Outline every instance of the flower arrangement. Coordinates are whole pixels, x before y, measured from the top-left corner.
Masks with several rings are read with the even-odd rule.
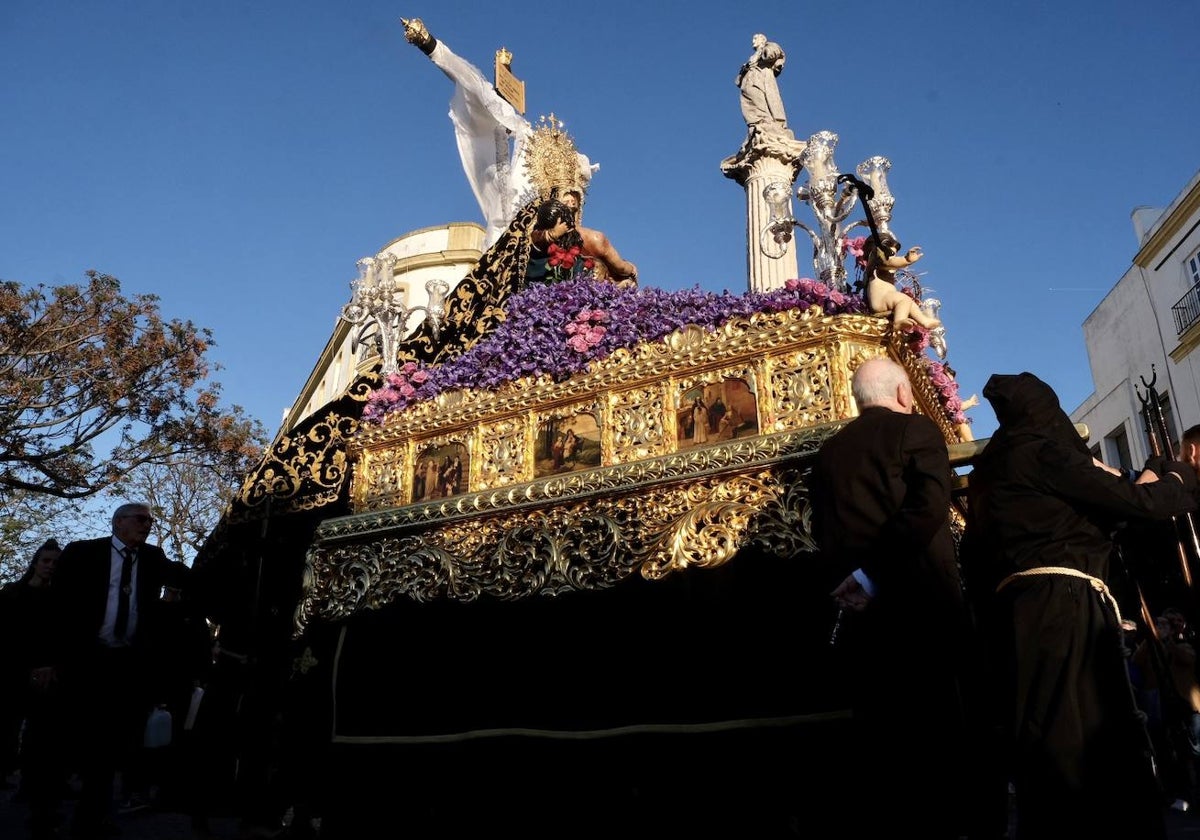
[[[842,240],[842,250],[843,256],[852,255],[856,266],[860,270],[865,268],[867,263],[867,259],[864,253],[865,245],[867,237],[862,236],[858,237],[848,237]]]
[[[574,351],[585,354],[593,347],[598,345],[607,331],[603,324],[609,320],[607,313],[599,309],[590,309],[584,308],[564,328],[570,337],[566,343]]]
[[[592,258],[583,256],[581,246],[577,244],[569,247],[563,247],[553,242],[548,246],[547,277],[551,282],[558,282],[592,276],[594,268],[594,262]]]
[[[833,290],[812,279],[789,279],[781,289],[738,295],[703,291],[697,287],[676,291],[649,288],[621,289],[609,282],[596,280],[587,275],[572,282],[534,285],[509,299],[506,320],[465,354],[434,367],[408,361],[397,373],[388,376],[383,387],[370,394],[363,416],[366,421],[381,422],[387,415],[450,390],[469,388],[491,390],[524,377],[548,376],[558,382],[585,371],[588,365],[617,351],[660,339],[684,326],[695,325],[711,331],[738,317],[819,306],[826,315],[866,313],[862,297]],[[967,422],[951,368],[923,354],[930,345],[930,332],[914,324],[907,338],[908,347],[923,358],[948,418],[955,424]],[[573,263],[557,267],[570,270],[585,267],[577,255]]]
[[[970,423],[969,419],[965,415],[959,392],[959,388],[952,369],[946,364],[926,356],[923,359],[931,381],[937,390],[947,417],[955,424]]]
[[[607,357],[617,350],[660,339],[682,327],[692,324],[712,331],[735,318],[818,306],[827,314],[862,314],[866,309],[860,297],[832,290],[812,279],[789,280],[782,289],[738,295],[703,291],[697,287],[673,292],[654,288],[620,289],[613,283],[586,278],[572,282],[534,285],[513,296],[508,303],[506,320],[465,354],[431,368],[409,362],[368,398],[363,418],[377,423],[389,414],[447,391],[465,388],[491,390],[524,377],[548,376],[559,382],[585,370],[590,362]]]

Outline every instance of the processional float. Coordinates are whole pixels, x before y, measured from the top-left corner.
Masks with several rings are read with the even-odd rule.
[[[787,125],[775,80],[783,50],[759,35],[737,79],[747,124],[746,142],[720,168],[747,190],[748,293],[665,292],[651,287],[621,289],[584,271],[585,254],[557,267],[565,282],[529,285],[525,281],[539,201],[573,194],[580,210],[594,169],[555,117],[533,126],[499,93],[518,84],[506,75],[494,85],[428,33],[419,20],[408,20],[405,35],[455,82],[454,108],[481,107],[494,123],[455,118],[460,150],[479,144],[463,161],[489,223],[489,250],[453,289],[431,288],[425,318],[413,333],[387,255],[366,259],[345,314],[366,354],[363,374],[338,402],[280,441],[243,487],[236,509],[243,520],[305,512],[313,524],[292,631],[302,642],[323,635],[332,642],[298,660],[327,682],[333,702],[327,731],[335,746],[512,748],[512,741],[553,745],[555,765],[586,775],[628,749],[650,762],[643,738],[672,738],[672,753],[703,765],[753,747],[758,774],[776,765],[763,752],[785,747],[810,722],[842,714],[836,686],[811,684],[798,694],[794,670],[779,663],[822,654],[832,622],[831,588],[809,532],[805,475],[819,446],[857,414],[849,383],[859,363],[886,354],[908,370],[919,407],[955,446],[971,440],[936,310],[914,273],[887,261],[892,207],[886,158],[872,156],[850,175],[833,161],[837,136],[827,130],[797,141]],[[865,289],[879,277],[893,278],[931,328],[871,308]],[[421,789],[453,809],[456,772],[435,753],[422,753]],[[809,234],[815,278],[799,277],[795,230]],[[621,770],[589,781],[607,787],[610,806],[628,776]],[[661,784],[678,792],[687,775],[672,767]],[[792,196],[811,210],[812,222],[792,215]],[[511,53],[500,52],[496,71],[511,73]],[[566,772],[539,784],[569,786]],[[492,791],[509,781],[502,772],[488,780]],[[482,171],[505,181],[482,184]]]
[[[593,312],[602,331],[620,296],[588,297],[595,289],[582,280],[578,294],[540,290],[539,307],[562,307],[562,318],[504,322],[499,343],[519,355],[522,341],[530,348],[560,343],[529,376],[496,377],[495,366],[521,367],[517,358],[477,352],[430,364],[409,362],[407,375],[394,355],[381,359],[393,382],[374,392],[366,421],[348,443],[353,514],[323,522],[310,553],[307,586],[296,618],[299,629],[315,617],[331,621],[402,599],[516,599],[611,587],[632,575],[656,580],[686,568],[717,568],[753,542],[789,558],[810,547],[801,471],[822,442],[856,414],[849,379],[860,362],[886,353],[907,367],[922,411],[938,423],[950,444],[970,439],[951,370],[923,352],[929,345],[945,356],[944,328],[892,323],[887,313],[873,314],[850,285],[846,265],[889,228],[894,200],[887,187],[888,159],[876,155],[857,166],[858,177],[839,173],[833,155],[838,137],[828,130],[796,142],[777,105],[780,123],[751,122],[741,151],[722,163],[723,172],[747,186],[749,258],[752,292],[728,313],[702,312],[707,320],[656,336],[653,323],[638,322],[648,333],[586,355],[585,367],[568,331],[580,312]],[[572,138],[553,121],[519,135],[525,176],[538,193],[585,191]],[[768,266],[788,253],[794,227],[810,233],[816,279],[771,281]],[[803,170],[809,175],[796,197],[811,208],[816,222],[806,225],[791,214],[792,179]],[[555,444],[570,433],[579,441],[574,458],[555,459]],[[941,301],[920,300],[920,282],[908,272],[909,293],[933,315]],[[439,367],[456,367],[446,386],[429,387]],[[848,220],[860,196],[867,206],[866,219]],[[380,318],[381,336],[398,319]],[[393,351],[399,342],[390,337],[378,346]],[[550,334],[520,336],[522,328]]]

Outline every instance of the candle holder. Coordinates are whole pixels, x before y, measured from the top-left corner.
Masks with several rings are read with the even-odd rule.
[[[382,372],[385,376],[398,371],[397,356],[399,342],[407,335],[409,319],[418,311],[424,313],[436,340],[445,316],[445,300],[450,287],[444,280],[436,279],[427,280],[425,287],[428,297],[428,306],[407,306],[407,286],[395,277],[396,255],[385,252],[373,257],[365,257],[357,261],[360,276],[351,281],[352,299],[343,307],[340,318],[359,328],[352,337],[351,352],[357,353],[360,345],[370,342],[374,344],[382,363]]]

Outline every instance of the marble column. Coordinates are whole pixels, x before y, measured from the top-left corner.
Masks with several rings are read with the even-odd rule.
[[[810,244],[806,235],[788,244],[787,252],[777,259],[763,253],[760,243],[770,220],[769,207],[763,196],[764,189],[771,183],[780,182],[787,184],[789,193],[794,194],[794,183],[800,170],[800,156],[806,145],[803,141],[797,141],[788,134],[765,134],[751,129],[739,152],[721,162],[723,173],[743,186],[746,193],[747,221],[747,256],[748,290],[753,291],[769,291],[783,286],[787,280],[799,277],[797,246],[808,249]]]

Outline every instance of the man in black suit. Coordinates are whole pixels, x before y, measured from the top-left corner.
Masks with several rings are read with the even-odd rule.
[[[122,504],[112,515],[112,536],[69,543],[60,556],[56,584],[63,613],[65,647],[62,654],[68,689],[73,699],[79,761],[83,787],[71,829],[76,837],[104,837],[119,833],[112,821],[115,770],[127,769],[141,742],[145,722],[152,705],[146,652],[154,635],[168,561],[161,548],[145,544],[154,522],[148,505],[139,503]]]
[[[845,619],[837,640],[852,687],[853,730],[858,758],[854,787],[861,800],[844,836],[872,837],[892,835],[903,825],[924,838],[957,838],[965,805],[957,779],[961,777],[964,716],[958,680],[970,624],[964,607],[949,521],[951,472],[945,440],[934,421],[917,413],[911,384],[903,368],[887,358],[864,361],[853,377],[852,390],[861,414],[821,447],[810,484],[814,537],[838,584],[832,594]],[[915,772],[917,765],[933,768],[927,772]]]

